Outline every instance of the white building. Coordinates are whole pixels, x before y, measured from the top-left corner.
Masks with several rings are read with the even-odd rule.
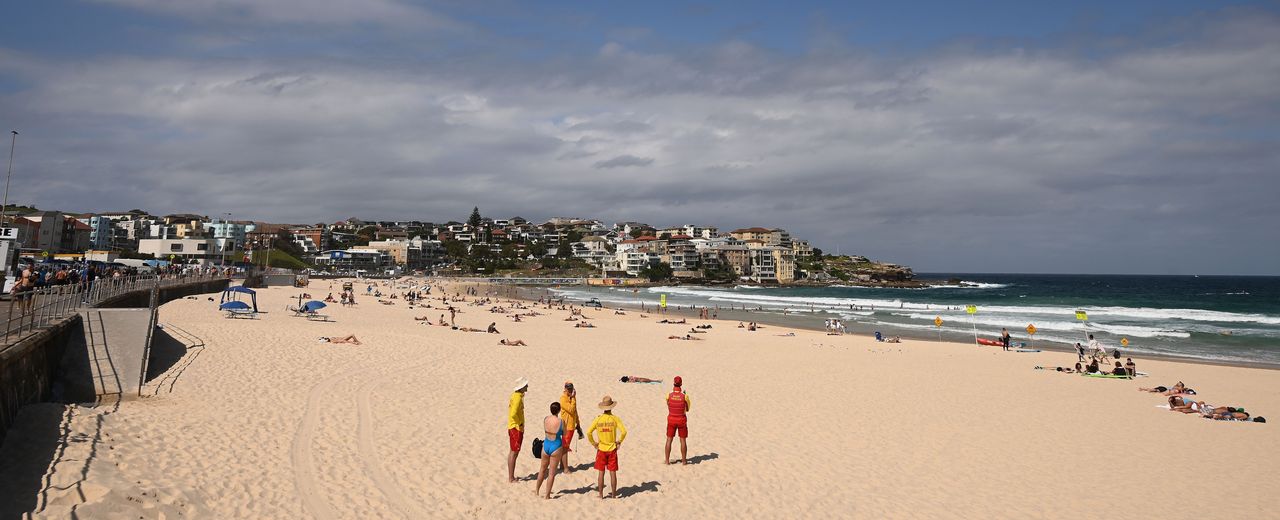
[[[246,242],[247,233],[255,231],[256,225],[251,222],[240,222],[223,220],[208,222],[203,222],[202,226],[207,235],[219,241],[220,245],[230,251],[244,249]]]
[[[336,270],[379,270],[392,264],[390,256],[376,250],[346,249],[348,250],[335,250],[323,251],[315,257],[315,265]]]
[[[142,254],[147,254],[159,259],[182,261],[196,260],[205,263],[214,259],[221,259],[223,252],[219,247],[219,242],[209,238],[155,238],[138,240],[138,251]],[[237,260],[228,258],[228,261]]]

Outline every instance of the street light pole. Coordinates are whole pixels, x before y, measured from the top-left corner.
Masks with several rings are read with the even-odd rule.
[[[229,220],[231,213],[225,213],[224,224],[223,228],[224,238],[222,245],[222,268],[226,269],[226,258],[227,240],[231,235]]]
[[[3,206],[0,210],[0,228],[3,228],[7,217],[7,205],[9,190],[14,154],[14,150],[16,146],[16,138],[19,134],[16,130],[12,130],[11,150],[8,165],[8,169],[3,200]]]
[[[5,229],[5,223],[7,219],[7,211],[9,188],[12,171],[14,152],[16,145],[16,138],[19,133],[15,130],[11,130],[12,136],[11,147],[3,199],[3,206],[0,206],[0,230]],[[17,242],[17,233],[15,228],[15,234],[11,244],[12,248],[6,250],[6,257],[3,261],[6,268],[3,273],[0,273],[0,291],[7,280],[10,270],[15,270],[16,275],[16,265],[9,265],[9,260],[18,258],[14,250],[20,245]]]

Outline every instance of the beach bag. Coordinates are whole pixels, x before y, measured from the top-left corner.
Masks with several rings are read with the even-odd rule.
[[[542,453],[543,439],[534,439],[531,444],[532,453],[534,458],[540,459]]]

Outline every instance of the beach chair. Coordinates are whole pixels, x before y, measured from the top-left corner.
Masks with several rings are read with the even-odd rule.
[[[294,309],[295,316],[303,316],[312,321],[329,321],[329,315],[321,314],[317,311],[327,306],[323,301],[312,300],[307,302],[300,307]]]
[[[241,301],[230,301],[221,304],[218,309],[225,312],[225,317],[231,319],[256,319],[258,313],[248,303]]]

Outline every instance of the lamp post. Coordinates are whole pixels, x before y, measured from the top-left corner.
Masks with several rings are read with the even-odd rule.
[[[16,138],[19,134],[16,130],[12,130],[11,150],[8,165],[8,169],[3,200],[3,206],[0,210],[0,228],[3,228],[7,217],[7,204],[14,154],[14,150],[16,146]]]
[[[231,234],[229,220],[231,213],[225,213],[223,231],[224,237],[221,249],[222,249],[222,268],[226,269],[226,261],[227,239],[231,237]]]
[[[0,231],[6,228],[8,196],[13,162],[14,152],[16,145],[16,138],[19,133],[15,130],[11,130],[12,137],[11,142],[11,147],[3,199],[3,206],[0,206]],[[16,269],[16,265],[9,265],[9,260],[17,258],[15,250],[18,246],[16,229],[12,244],[13,247],[7,250],[6,256],[3,260],[3,263],[6,268],[3,273],[0,273],[0,291],[7,280],[9,269]]]

